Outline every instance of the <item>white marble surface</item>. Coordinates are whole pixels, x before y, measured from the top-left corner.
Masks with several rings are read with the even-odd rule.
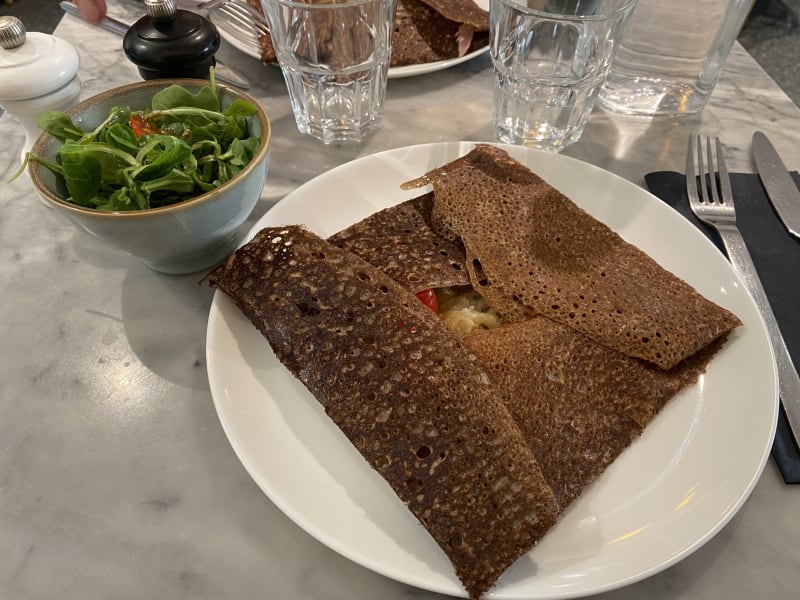
[[[27,600],[54,599],[307,599],[312,600],[432,598],[439,597],[379,576],[330,551],[298,528],[267,499],[240,465],[220,427],[208,388],[204,353],[205,329],[212,291],[197,285],[197,276],[173,277],[152,273],[138,261],[107,249],[41,206],[24,178],[0,186],[0,274],[3,290],[0,323],[0,598]],[[387,148],[429,141],[490,140],[491,67],[487,56],[440,74],[390,81],[383,129],[359,147],[325,147],[296,133],[280,73],[225,46],[219,55],[246,72],[256,84],[253,91],[274,121],[271,173],[253,220],[300,183],[347,160]],[[580,142],[565,152],[640,183],[646,171],[682,168],[687,134],[699,131],[723,136],[731,170],[752,171],[748,143],[755,128],[767,131],[791,168],[800,169],[800,112],[738,45],[709,105],[700,117],[673,121],[625,119],[597,110]],[[747,504],[720,533],[684,561],[640,583],[599,596],[611,600],[640,598],[708,600],[797,597],[800,586],[800,486],[784,486],[771,459]],[[137,78],[134,67],[123,57],[120,39],[67,16],[56,31],[80,50],[84,97]],[[0,180],[16,170],[24,133],[8,114],[0,120]],[[138,5],[111,1],[111,12],[132,22]]]

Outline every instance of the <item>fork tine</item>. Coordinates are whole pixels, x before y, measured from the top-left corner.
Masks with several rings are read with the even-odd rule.
[[[716,173],[718,169],[719,160],[721,152],[717,152],[717,166],[715,169],[714,153],[712,149],[711,139],[710,137],[706,139],[706,146],[708,169],[708,186],[710,190],[711,199],[714,204],[718,204],[720,201],[719,197]]]
[[[694,152],[693,136],[689,135],[685,167],[686,179],[686,187],[690,202],[698,200],[697,189],[697,175],[695,171],[694,160],[693,158]]]
[[[261,17],[244,10],[245,6],[234,2],[228,2],[216,8],[217,13],[224,16],[230,23],[245,31],[253,32],[257,35],[267,33],[268,27]]]
[[[232,17],[239,19],[246,23],[254,25],[258,27],[267,27],[265,17],[255,9],[246,3],[235,0],[229,0],[218,7],[218,10],[226,12]]]
[[[226,4],[230,9],[239,11],[243,16],[247,16],[258,25],[268,26],[266,20],[263,14],[247,3],[235,0],[232,0]]]
[[[724,158],[724,150],[719,138],[716,138],[717,157],[719,180],[721,190],[722,202],[732,201],[733,196],[732,191],[730,178]]]
[[[709,165],[704,165],[702,138],[698,134],[696,147],[697,153],[697,169],[699,173],[700,182],[699,184],[702,198],[702,202],[707,203],[711,202],[709,191],[709,185],[710,181],[713,181],[713,164],[711,164],[711,158],[709,154]]]
[[[195,10],[210,10],[228,1],[229,0],[210,0],[208,1],[202,2],[195,6]]]

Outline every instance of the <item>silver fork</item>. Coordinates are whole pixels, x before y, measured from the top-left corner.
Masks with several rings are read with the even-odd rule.
[[[260,38],[269,33],[269,26],[264,16],[258,11],[243,0],[211,0],[196,5],[196,10],[206,12],[215,24],[259,54],[261,50]]]
[[[733,268],[741,277],[763,317],[772,345],[778,371],[780,395],[786,417],[796,443],[800,444],[800,381],[772,310],[745,243],[737,227],[735,207],[728,172],[724,160],[722,143],[715,137],[716,162],[710,137],[706,139],[706,160],[704,164],[702,139],[698,135],[696,146],[692,136],[689,140],[686,162],[686,184],[690,207],[697,217],[716,229],[722,240]]]

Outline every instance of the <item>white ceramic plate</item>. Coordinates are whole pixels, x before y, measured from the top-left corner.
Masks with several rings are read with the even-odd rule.
[[[415,76],[447,69],[472,59],[487,52],[490,47],[487,45],[463,56],[429,63],[396,67],[391,67],[388,72],[388,79],[394,79]],[[260,53],[253,50],[253,45],[258,42],[247,43],[234,33],[226,30],[224,23],[217,22],[217,26],[221,36],[232,46],[250,57],[260,60]],[[488,11],[489,0],[476,0],[476,4]]]
[[[463,56],[429,63],[396,67],[391,67],[388,72],[388,79],[395,79],[420,75],[443,70],[457,65],[470,60],[482,54],[486,53],[489,49],[488,45]],[[232,35],[223,28],[218,27],[221,36],[233,47],[247,55],[260,60],[260,54],[253,51],[250,44],[245,43]]]
[[[672,209],[636,185],[596,167],[565,156],[505,145],[509,152],[593,214],[713,300],[735,312],[744,321],[698,383],[677,395],[632,446],[571,506],[538,547],[514,563],[487,597],[501,599],[573,598],[617,588],[652,575],[691,554],[724,526],[748,497],[768,458],[777,417],[777,380],[768,338],[754,304],[724,258],[708,240]],[[446,557],[377,473],[373,471],[325,414],[312,395],[279,364],[262,336],[220,291],[212,303],[207,334],[207,363],[211,390],[222,425],[237,455],[262,490],[291,519],[325,545],[365,567],[405,583],[441,593],[465,596]],[[359,159],[325,173],[295,190],[259,220],[251,235],[263,226],[302,223],[325,237],[382,208],[412,197],[416,192],[399,190],[400,183],[466,153],[473,144],[459,141],[400,148]]]

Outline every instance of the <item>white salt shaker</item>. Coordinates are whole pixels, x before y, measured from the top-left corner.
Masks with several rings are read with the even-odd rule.
[[[37,123],[38,115],[49,110],[65,110],[78,102],[80,94],[80,81],[78,75],[80,60],[77,51],[67,42],[55,36],[38,32],[26,32],[24,25],[18,18],[11,16],[0,16],[0,106],[22,124],[26,133],[26,141],[21,154],[22,159],[41,133]]]

